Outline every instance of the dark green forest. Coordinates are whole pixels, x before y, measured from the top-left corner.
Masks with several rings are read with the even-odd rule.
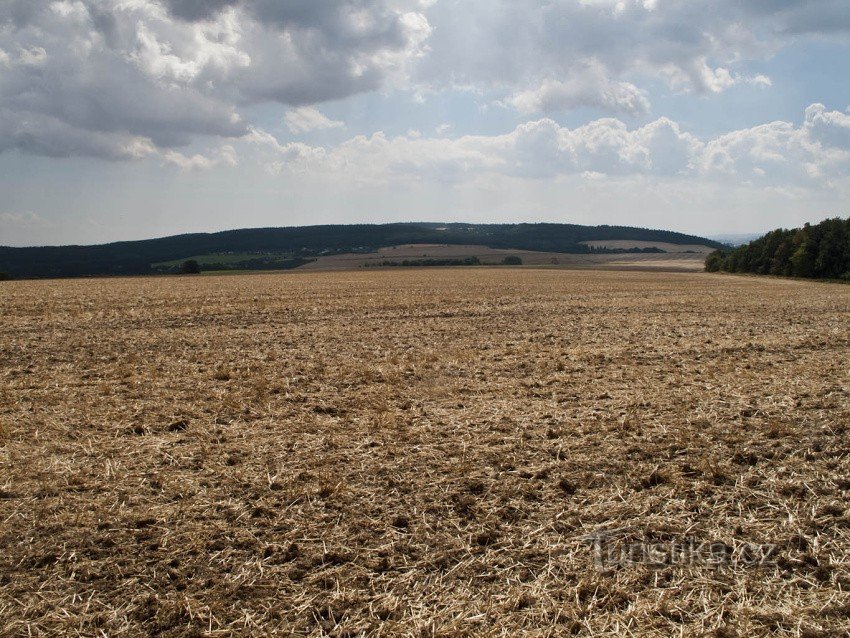
[[[599,249],[591,249],[579,242],[594,240],[634,240],[667,242],[677,244],[697,243],[720,248],[721,244],[698,237],[669,231],[615,226],[586,226],[567,224],[481,224],[397,223],[393,224],[334,225],[301,227],[247,229],[205,234],[188,234],[148,240],[118,242],[93,246],[61,246],[16,248],[0,246],[0,270],[13,278],[151,274],[163,271],[154,265],[173,260],[185,260],[197,255],[248,253],[256,255],[252,263],[238,264],[242,268],[292,268],[316,256],[353,252],[369,252],[392,245],[425,243],[481,245],[496,248],[571,253],[606,252]]]
[[[710,272],[748,273],[809,278],[850,280],[850,219],[833,218],[814,225],[808,224],[796,229],[778,229],[734,250],[718,250],[707,257],[705,269]]]

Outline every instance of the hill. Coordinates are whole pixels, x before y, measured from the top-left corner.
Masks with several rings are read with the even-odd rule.
[[[204,256],[213,269],[286,269],[298,267],[319,256],[347,253],[368,253],[384,247],[406,244],[480,245],[488,247],[560,253],[604,253],[641,252],[646,249],[599,248],[583,243],[626,240],[684,245],[699,244],[721,249],[721,244],[702,238],[670,231],[616,226],[585,226],[569,224],[481,224],[396,223],[245,229],[211,233],[187,234],[149,240],[127,241],[91,246],[0,247],[0,272],[7,272],[12,278],[148,274],[172,271],[180,260]]]
[[[712,272],[723,271],[727,272],[763,274],[812,278],[850,280],[850,219],[832,218],[815,225],[805,224],[802,228],[790,229],[778,229],[734,250],[720,250],[713,253],[706,259],[706,270]]]

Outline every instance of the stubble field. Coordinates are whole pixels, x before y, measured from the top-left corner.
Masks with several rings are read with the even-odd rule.
[[[850,286],[698,274],[474,268],[2,283],[0,289],[0,635],[590,636],[847,636],[850,628]],[[695,545],[686,558],[640,551]]]

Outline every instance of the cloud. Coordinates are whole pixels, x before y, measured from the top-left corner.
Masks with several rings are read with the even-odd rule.
[[[271,153],[271,159],[267,160],[265,164],[266,171],[270,173],[279,173],[288,168],[291,172],[304,173],[323,161],[326,155],[326,150],[321,147],[314,147],[298,142],[290,142],[282,145],[271,133],[252,126],[249,133],[242,139],[247,143],[266,150]]]
[[[230,145],[225,145],[209,155],[197,154],[188,156],[176,151],[167,151],[161,154],[165,164],[175,166],[185,171],[197,171],[208,170],[223,165],[232,167],[238,165],[238,158],[235,149]]]
[[[748,76],[740,66],[768,58],[802,33],[817,37],[850,30],[850,12],[841,0],[765,2],[740,2],[736,0],[554,0],[543,3],[533,0],[468,0],[463,3],[463,19],[459,19],[457,3],[437,3],[427,14],[434,33],[428,41],[429,53],[416,67],[414,79],[436,91],[463,87],[504,94],[501,102],[514,105],[521,113],[551,112],[585,106],[605,109],[614,114],[644,112],[648,106],[645,86],[661,81],[674,91],[709,95],[720,94],[739,84],[771,85],[765,75]],[[833,19],[821,19],[821,13]]]
[[[732,132],[704,140],[682,129],[678,123],[663,117],[633,129],[617,118],[602,118],[574,128],[565,127],[548,118],[527,121],[506,134],[489,136],[425,137],[420,133],[389,137],[380,131],[370,136],[356,136],[336,146],[321,147],[290,143],[282,144],[267,132],[252,131],[251,141],[271,154],[266,160],[269,170],[341,176],[360,183],[436,182],[462,184],[479,175],[496,175],[529,180],[553,180],[573,175],[594,179],[624,179],[640,176],[664,180],[687,179],[775,189],[829,188],[846,175],[850,164],[850,115],[815,104],[806,109],[804,123],[774,122]]]
[[[673,174],[690,169],[692,157],[703,146],[695,137],[681,131],[675,123],[664,118],[630,131],[623,122],[615,119],[602,119],[574,129],[563,127],[549,118],[523,123],[510,133],[494,136],[473,136],[425,138],[419,132],[390,138],[381,132],[368,136],[356,136],[334,147],[312,147],[304,145],[281,144],[270,134],[258,131],[252,133],[252,141],[270,150],[277,156],[273,161],[276,170],[316,171],[322,173],[336,172],[348,175],[357,181],[378,182],[400,179],[450,181],[461,181],[476,173],[491,173],[525,178],[540,179],[589,172],[612,175],[635,174]]]
[[[52,222],[37,214],[32,212],[22,213],[16,213],[2,212],[0,215],[0,224],[7,226],[13,226],[21,228],[48,228],[53,226]]]
[[[850,171],[850,115],[839,111],[828,111],[823,104],[812,104],[806,109],[802,125],[796,126],[789,122],[777,121],[720,135],[708,143],[701,159],[703,174],[731,178],[747,183],[773,187],[802,188],[831,188],[845,179]]]
[[[291,132],[296,133],[310,132],[312,131],[344,127],[344,122],[340,121],[331,120],[317,109],[314,107],[302,107],[288,111],[285,115],[284,120]]]
[[[155,153],[155,146],[149,138],[125,133],[82,130],[49,115],[34,113],[21,120],[19,114],[0,108],[0,152],[10,150],[56,158],[65,158],[73,156],[85,156],[108,160],[135,160],[143,158]]]
[[[159,152],[174,151],[204,136],[233,140],[248,133],[247,123],[239,111],[253,104],[273,101],[297,107],[377,89],[392,81],[405,82],[408,61],[422,53],[421,46],[430,33],[428,22],[418,10],[422,5],[412,0],[345,0],[333,3],[300,1],[281,3],[262,0],[223,1],[153,0],[11,0],[0,4],[0,150],[17,149],[24,152],[59,157],[85,155],[118,160],[138,157],[139,139],[148,140]],[[302,112],[299,127],[337,125]]]
[[[210,19],[223,9],[237,4],[239,0],[166,0],[166,5],[173,16],[189,21],[194,21]]]
[[[805,126],[811,139],[827,147],[845,150],[850,150],[850,114],[838,111],[828,111],[823,104],[817,103],[809,106],[805,112]]]
[[[646,93],[631,83],[613,81],[607,77],[605,69],[593,62],[584,69],[576,72],[572,77],[565,81],[546,79],[536,88],[517,93],[506,100],[507,104],[525,114],[542,112],[550,113],[582,107],[595,107],[608,111],[629,114],[648,113],[650,106]]]
[[[80,155],[126,161],[173,152],[191,160],[184,148],[200,144],[220,146],[250,134],[252,107],[276,102],[289,110],[284,119],[295,134],[343,126],[318,111],[320,103],[389,88],[406,90],[414,97],[463,87],[530,116],[550,115],[586,106],[617,117],[645,115],[652,110],[648,88],[664,81],[671,90],[713,96],[741,84],[770,87],[769,77],[744,73],[742,64],[766,58],[801,34],[825,36],[850,30],[846,0],[822,0],[817,3],[717,0],[466,0],[462,3],[425,0],[341,0],[337,2],[257,0],[7,0],[0,4],[0,149],[62,158]]]
[[[241,74],[236,83],[245,98],[254,101],[275,101],[296,106],[305,106],[379,89],[390,83],[404,84],[411,62],[425,53],[424,45],[431,32],[430,24],[421,12],[407,10],[405,3],[388,0],[350,0],[332,3],[302,0],[297,2],[256,2],[246,4],[244,11],[251,29],[250,38],[246,38],[246,48],[253,60],[250,73]]]

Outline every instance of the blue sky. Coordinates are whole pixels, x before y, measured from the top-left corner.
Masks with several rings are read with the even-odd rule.
[[[660,227],[706,235],[760,231],[846,214],[850,177],[850,9],[845,1],[733,0],[344,0],[323,3],[308,0],[6,0],[0,3],[0,245],[87,243],[256,226],[424,220],[494,222],[544,221]]]

